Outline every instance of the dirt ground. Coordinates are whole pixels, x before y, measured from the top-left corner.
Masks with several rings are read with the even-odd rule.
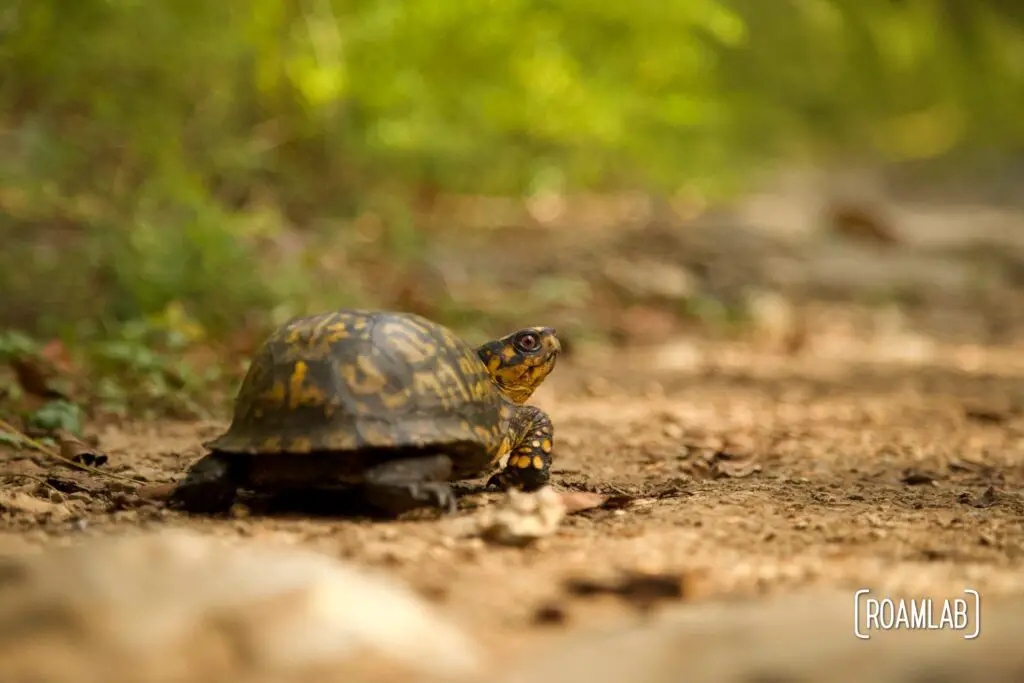
[[[20,490],[32,499],[8,500],[1,521],[0,549],[142,527],[196,527],[219,534],[277,539],[314,548],[403,578],[482,639],[500,666],[513,663],[564,632],[634,618],[643,602],[571,589],[573,580],[612,580],[637,571],[678,577],[684,590],[672,600],[784,592],[809,586],[950,597],[974,587],[986,599],[1024,592],[1024,453],[1023,352],[947,348],[918,361],[775,355],[748,348],[679,343],[636,352],[580,351],[562,362],[534,402],[549,410],[558,431],[554,483],[559,489],[597,491],[611,496],[606,506],[570,515],[559,532],[529,548],[494,547],[465,532],[474,514],[501,499],[497,493],[466,493],[458,515],[440,520],[427,514],[391,523],[304,514],[300,511],[224,519],[190,518],[140,498],[127,483],[36,463],[24,456],[8,465],[26,476]],[[174,481],[224,423],[95,424],[92,431],[111,460],[103,469],[155,483]]]

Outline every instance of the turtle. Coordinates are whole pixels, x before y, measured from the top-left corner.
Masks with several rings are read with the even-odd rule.
[[[170,506],[197,513],[218,513],[230,509],[240,488],[266,492],[313,488],[362,488],[369,503],[381,511],[397,514],[415,507],[435,507],[450,515],[459,506],[449,482],[490,476],[487,488],[536,490],[549,482],[554,440],[553,424],[545,411],[526,402],[554,368],[562,346],[554,328],[529,326],[474,348],[447,327],[414,313],[382,310],[343,309],[292,319],[270,335],[257,350],[236,395],[231,423],[225,432],[203,445],[209,452],[191,465],[170,496]],[[504,469],[497,466],[507,454]]]

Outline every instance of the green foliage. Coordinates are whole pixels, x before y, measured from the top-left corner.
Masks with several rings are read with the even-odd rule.
[[[26,427],[31,431],[55,432],[59,430],[65,430],[77,436],[82,436],[83,420],[83,412],[77,405],[65,400],[54,400],[47,403],[28,416]]]
[[[156,317],[178,302],[214,337],[245,324],[253,310],[265,325],[328,301],[332,305],[385,303],[380,262],[406,267],[423,262],[426,239],[411,208],[418,198],[440,192],[512,194],[579,189],[729,194],[765,161],[787,156],[851,155],[900,161],[1000,148],[1020,153],[1024,121],[1012,103],[1024,101],[1024,12],[1011,2],[944,0],[636,0],[630,3],[426,0],[341,0],[146,3],[135,0],[16,0],[0,13],[0,287],[7,305],[0,322],[68,337],[86,319],[116,338],[109,324]],[[120,340],[96,357],[104,363],[135,367],[153,391],[163,391],[153,359],[131,355]],[[384,228],[372,244],[360,243],[353,223],[368,211],[380,216]],[[477,315],[458,302],[438,302],[469,325]]]
[[[0,331],[0,370],[18,360],[35,368],[50,390],[60,388],[60,394],[67,397],[49,401],[25,416],[26,427],[46,432],[64,428],[79,435],[84,411],[124,414],[130,411],[137,415],[160,414],[184,417],[203,417],[213,408],[221,408],[231,381],[237,381],[246,369],[244,361],[218,360],[213,350],[203,346],[207,341],[206,329],[185,314],[180,304],[172,304],[162,315],[101,329],[80,325],[71,341],[70,365],[57,367],[40,353],[41,344],[17,331]],[[0,393],[17,402],[39,390],[35,387],[22,387],[12,372],[9,377],[0,372]]]
[[[95,379],[91,387],[103,410],[122,414],[130,408],[137,412],[149,409],[172,412],[181,415],[204,415],[204,408],[197,398],[201,400],[221,379],[220,367],[215,365],[204,371],[198,371],[182,357],[193,340],[186,330],[138,322],[123,325],[115,335],[98,341],[90,347],[89,364]]]
[[[18,358],[32,354],[38,350],[38,345],[36,341],[29,336],[17,330],[0,330],[0,363],[6,363]]]

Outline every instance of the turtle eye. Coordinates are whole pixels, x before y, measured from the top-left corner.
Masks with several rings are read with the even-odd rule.
[[[527,332],[518,336],[515,340],[515,345],[520,351],[529,353],[538,349],[540,345],[540,341],[538,335],[533,332]]]

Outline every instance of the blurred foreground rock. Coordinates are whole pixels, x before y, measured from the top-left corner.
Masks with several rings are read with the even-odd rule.
[[[853,590],[848,594],[807,595],[761,603],[704,603],[667,611],[650,622],[587,635],[574,635],[522,668],[497,679],[501,683],[534,683],[538,681],[577,681],[589,683],[752,683],[759,681],[778,683],[825,681],[832,683],[1010,682],[1024,680],[1024,652],[1018,644],[1024,623],[1024,598],[982,599],[980,637],[969,641],[950,631],[894,631],[873,634],[870,640],[858,640],[853,633]]]
[[[471,641],[438,617],[417,596],[388,580],[358,572],[331,558],[294,548],[252,544],[242,545],[183,531],[88,541],[83,545],[0,559],[0,680],[90,683],[188,681],[321,681],[439,680],[473,673],[478,663]]]
[[[567,512],[567,506],[561,495],[550,487],[546,486],[534,492],[527,493],[512,489],[508,491],[506,499],[503,504],[485,510],[479,521],[481,535],[486,539],[495,543],[513,546],[525,546],[539,539],[556,533]]]

